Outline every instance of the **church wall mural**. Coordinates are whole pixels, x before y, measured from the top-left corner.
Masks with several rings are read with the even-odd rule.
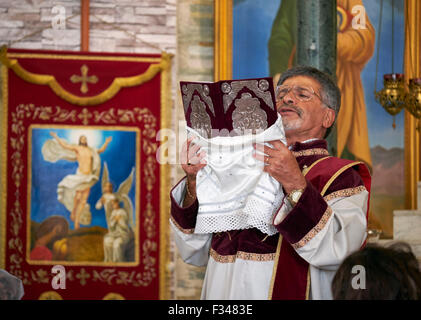
[[[404,158],[404,116],[403,112],[392,118],[375,99],[374,91],[383,88],[383,75],[391,73],[403,73],[404,41],[404,0],[396,0],[392,9],[392,1],[384,1],[381,14],[381,0],[337,0],[338,39],[337,77],[342,96],[341,111],[337,120],[338,132],[337,149],[341,157],[364,160],[372,170],[372,190],[371,194],[369,228],[381,230],[383,238],[391,238],[393,234],[393,210],[404,208],[405,195]],[[234,79],[272,76],[276,80],[280,73],[295,64],[295,52],[296,32],[292,26],[296,23],[295,19],[296,13],[295,0],[275,0],[267,1],[233,0],[232,71]],[[360,6],[365,9],[365,22],[358,16],[358,23],[365,23],[365,29],[354,29],[352,23],[353,18],[362,12]],[[381,32],[379,38],[379,29],[380,15],[382,15]],[[394,9],[394,14],[393,37],[392,36],[392,13]],[[380,44],[379,57],[376,50]]]
[[[153,55],[61,52],[8,49],[3,47],[0,56],[2,66],[1,147],[2,199],[0,211],[0,267],[22,279],[25,292],[24,299],[166,299],[169,291],[169,277],[167,265],[170,261],[168,222],[169,167],[158,162],[159,141],[155,138],[161,128],[169,128],[170,115],[169,78],[171,56],[165,53]],[[53,280],[58,268],[64,272],[64,282]]]

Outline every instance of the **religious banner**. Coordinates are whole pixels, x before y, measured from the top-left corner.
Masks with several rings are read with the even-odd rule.
[[[167,299],[169,260],[168,219],[169,167],[156,162],[159,143],[156,138],[159,129],[169,128],[170,116],[170,55],[165,53],[152,55],[18,50],[2,48],[0,58],[2,63],[1,148],[0,266],[23,281],[25,293],[23,299]]]

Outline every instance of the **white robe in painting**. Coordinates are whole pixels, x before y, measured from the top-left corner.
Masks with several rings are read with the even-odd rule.
[[[124,255],[124,251],[127,243],[129,242],[133,235],[132,231],[130,227],[129,217],[126,211],[122,208],[118,208],[113,210],[110,217],[109,226],[109,231],[104,237],[104,262],[120,262],[125,261]]]
[[[171,190],[172,208],[170,222],[179,253],[185,262],[197,266],[207,266],[202,291],[201,299],[268,299],[271,285],[278,234],[266,235],[255,228],[224,233],[195,233],[194,229],[198,206],[198,202],[187,208],[183,208],[182,204],[185,194],[185,178]],[[357,172],[351,168],[346,170],[344,177],[349,183],[339,182],[331,187],[324,197],[309,183],[296,206],[292,209],[287,200],[273,219],[274,225],[286,239],[285,228],[291,230],[297,222],[311,220],[306,211],[317,211],[316,205],[308,200],[316,198],[328,208],[319,213],[320,220],[310,222],[315,224],[307,234],[300,235],[299,241],[291,244],[300,257],[309,263],[310,279],[309,299],[332,299],[331,282],[339,265],[348,255],[361,247],[366,238],[368,192]],[[301,144],[302,149],[294,153],[301,167],[311,164],[307,159],[321,151],[327,152],[324,140],[312,141],[309,145]],[[227,249],[232,243],[236,248]],[[230,254],[221,254],[224,250]],[[260,237],[261,241],[252,240]],[[318,147],[321,143],[323,148]]]

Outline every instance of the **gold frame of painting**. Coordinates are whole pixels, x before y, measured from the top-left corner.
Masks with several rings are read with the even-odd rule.
[[[61,260],[43,261],[31,260],[30,255],[31,237],[27,236],[26,243],[26,260],[29,265],[54,265],[59,264],[65,266],[114,266],[118,267],[125,266],[135,266],[139,265],[139,253],[140,249],[139,236],[139,229],[140,225],[139,216],[139,210],[136,210],[135,217],[136,215],[135,224],[136,228],[134,242],[135,240],[135,254],[134,261],[128,262],[115,262],[93,261],[71,261]],[[33,152],[32,147],[32,141],[33,129],[54,129],[93,130],[93,129],[105,131],[123,131],[136,133],[136,150],[140,150],[142,137],[139,128],[133,127],[135,128],[120,126],[89,126],[87,129],[86,126],[78,125],[73,126],[67,125],[50,125],[46,124],[42,125],[33,124],[28,127],[27,150],[27,163],[32,165],[32,156]],[[27,187],[26,230],[26,234],[31,235],[31,203],[32,189],[32,173],[33,167],[29,165],[27,167]],[[136,153],[135,166],[136,175],[134,180],[136,190],[140,190],[140,176],[141,162],[139,153]],[[138,192],[135,196],[135,203],[134,208],[141,208],[140,203],[140,195]]]
[[[420,141],[420,121],[414,118],[410,113],[405,110],[405,199],[405,207],[408,209],[417,209],[421,204],[417,204],[417,185],[420,178]],[[405,0],[405,45],[404,68],[406,83],[410,78],[421,78],[421,58],[420,54],[421,44],[421,4],[419,0]]]

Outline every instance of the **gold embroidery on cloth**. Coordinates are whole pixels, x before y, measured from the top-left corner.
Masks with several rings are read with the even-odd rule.
[[[88,92],[89,91],[87,83],[94,83],[94,84],[98,82],[98,78],[96,75],[90,76],[88,76],[89,69],[87,65],[85,64],[84,63],[80,69],[81,71],[81,76],[75,74],[70,77],[70,81],[73,83],[77,83],[81,82],[81,84],[80,91],[84,94]]]
[[[211,132],[212,128],[211,121],[210,117],[206,111],[206,106],[204,102],[200,100],[196,94],[193,98],[191,105],[192,111],[190,115],[190,120],[192,128],[196,130],[202,136],[207,138],[211,138]]]
[[[321,158],[312,163],[310,166],[304,165],[302,171],[302,173],[305,177],[309,171],[316,165],[320,162],[328,158],[330,158],[330,156],[326,156],[326,157]]]
[[[210,138],[212,129],[211,120],[209,115],[206,110],[207,106],[212,113],[215,117],[215,112],[212,100],[209,96],[209,86],[195,83],[191,84],[185,84],[182,86],[183,100],[184,111],[187,112],[189,107],[191,107],[191,112],[190,117],[191,127],[199,132],[203,137]]]
[[[257,261],[261,262],[268,261],[272,261],[275,259],[276,253],[259,254],[257,253],[250,253],[242,251],[238,251],[235,255],[221,255],[217,253],[214,249],[210,249],[210,256],[216,261],[220,263],[233,263],[238,259],[253,261]]]
[[[329,153],[326,149],[320,148],[313,148],[315,149],[311,149],[299,151],[294,151],[292,152],[295,157],[306,156],[319,155],[323,155],[328,156],[329,154]]]
[[[20,65],[17,59],[10,59],[7,53],[7,49],[4,45],[0,51],[0,61],[6,66],[11,69],[21,78],[28,82],[43,85],[48,85],[56,95],[69,102],[81,106],[97,105],[109,100],[119,92],[121,88],[136,86],[140,85],[152,79],[160,72],[168,69],[170,65],[171,55],[167,53],[162,53],[161,60],[159,63],[151,64],[145,72],[138,75],[127,77],[116,77],[108,88],[103,91],[99,94],[91,97],[81,97],[73,94],[63,88],[52,75],[38,74],[33,73],[26,70]]]
[[[187,84],[183,85],[182,89],[183,97],[182,96],[183,101],[184,111],[187,112],[189,106],[192,99],[194,93],[197,92],[203,100],[204,102],[215,117],[215,112],[212,100],[209,96],[210,90],[208,85],[206,85],[191,83],[192,84]]]
[[[177,228],[182,232],[186,234],[193,234],[194,232],[194,228],[190,229],[185,229],[180,226],[175,219],[171,216],[170,219]]]
[[[109,293],[105,296],[104,296],[103,300],[125,300],[125,299],[121,294],[117,293],[109,292],[111,293]]]
[[[47,292],[43,292],[39,297],[38,300],[63,300],[62,296],[58,293],[55,291],[45,291]]]
[[[233,129],[240,134],[245,134],[245,131],[251,130],[254,135],[257,130],[264,130],[268,127],[267,116],[265,112],[260,108],[260,101],[249,93],[243,93],[240,99],[236,99],[234,103],[236,107],[232,114],[233,125]]]
[[[332,209],[328,206],[325,212],[316,226],[311,229],[301,240],[291,245],[296,250],[302,247],[308,243],[308,242],[314,238],[314,236],[318,234],[325,226],[332,214]]]
[[[86,280],[90,278],[91,277],[89,273],[86,272],[85,268],[82,268],[78,274],[76,274],[76,278],[80,280],[80,283],[82,286],[86,285]]]
[[[336,191],[324,197],[324,199],[326,202],[336,198],[343,197],[348,197],[362,192],[367,189],[363,186],[359,186],[357,187],[344,189]]]
[[[224,112],[226,113],[229,107],[237,96],[240,91],[245,87],[252,91],[255,95],[263,100],[271,109],[275,110],[272,99],[270,91],[268,91],[269,87],[268,81],[264,79],[259,80],[251,80],[235,81],[230,84],[226,82],[221,84],[221,90],[224,94],[223,99]]]

